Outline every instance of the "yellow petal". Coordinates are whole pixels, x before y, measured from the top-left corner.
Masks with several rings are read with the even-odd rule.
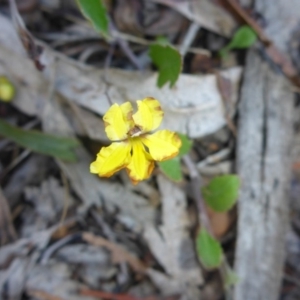
[[[133,110],[130,102],[127,102],[119,106],[118,104],[113,104],[106,113],[103,118],[105,125],[105,130],[107,135],[109,139],[113,141],[120,140],[127,138],[127,134],[130,129],[134,127],[132,116]]]
[[[164,114],[161,108],[159,101],[153,98],[145,98],[145,99],[137,101],[138,107],[138,111],[133,115],[133,119],[136,125],[144,132],[148,132],[156,129],[161,123]]]
[[[146,135],[143,137],[141,137],[143,143],[148,147],[150,155],[154,160],[159,161],[163,161],[175,157],[178,153],[181,146],[181,140],[177,134],[168,130],[161,130],[151,134]]]
[[[154,166],[154,162],[151,159],[147,152],[145,151],[144,146],[140,140],[140,138],[133,138],[132,140],[131,138],[132,148],[132,157],[130,162],[127,167],[127,171],[129,176],[134,184],[138,183],[139,181],[147,179],[151,174],[153,170]]]
[[[111,144],[111,145],[107,147],[103,147],[97,155],[96,159],[90,166],[90,172],[98,175],[104,177],[110,177],[116,172],[125,167],[129,164],[131,157],[130,153],[131,149],[130,143],[126,142],[116,142]]]

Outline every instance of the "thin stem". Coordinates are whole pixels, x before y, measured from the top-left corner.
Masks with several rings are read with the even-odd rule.
[[[203,198],[201,194],[201,179],[199,174],[197,168],[196,164],[193,162],[189,155],[185,155],[184,157],[183,155],[183,160],[187,167],[188,168],[190,177],[191,177],[192,189],[195,201],[198,209],[199,217],[199,221],[201,225],[205,227],[208,231],[208,232],[212,234],[212,231],[205,204]]]
[[[116,41],[119,45],[125,54],[129,59],[135,66],[138,70],[142,70],[142,67],[139,61],[134,53],[129,46],[128,42],[122,38],[116,37]],[[112,20],[110,20],[110,31],[117,31],[116,27]]]
[[[185,56],[194,40],[198,32],[201,27],[200,25],[194,22],[189,26],[179,50],[182,56]]]

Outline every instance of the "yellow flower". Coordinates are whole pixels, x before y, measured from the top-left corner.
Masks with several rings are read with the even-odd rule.
[[[90,166],[90,172],[97,174],[102,177],[109,177],[125,167],[132,182],[135,184],[142,180],[149,178],[154,168],[154,161],[163,161],[175,157],[178,153],[181,146],[181,141],[177,134],[168,130],[161,130],[151,134],[151,132],[160,126],[163,116],[163,112],[159,103],[156,99],[148,97],[142,100],[137,100],[138,110],[134,115],[131,103],[127,102],[121,105],[113,104],[103,117],[105,124],[105,130],[108,137],[113,142],[110,146],[102,148],[98,154],[96,159]]]

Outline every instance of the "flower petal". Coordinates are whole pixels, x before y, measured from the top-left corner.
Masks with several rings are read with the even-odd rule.
[[[140,138],[133,138],[132,140],[131,138],[132,148],[132,157],[130,162],[127,167],[127,171],[129,176],[134,184],[138,183],[139,181],[147,179],[151,174],[153,170],[154,166],[154,162],[153,161],[149,155],[145,150],[144,146],[141,141]]]
[[[127,102],[119,106],[118,104],[113,104],[106,113],[103,118],[105,125],[105,130],[107,135],[109,139],[113,141],[120,140],[127,138],[127,134],[130,129],[134,127],[132,116],[133,112],[132,106],[130,102]]]
[[[110,177],[116,172],[125,167],[129,164],[131,157],[130,153],[131,149],[130,143],[126,142],[116,142],[111,144],[111,145],[107,147],[103,147],[97,155],[97,157],[95,161],[91,163],[90,168],[90,172],[98,175],[104,177]]]
[[[177,134],[168,130],[161,130],[151,134],[146,135],[143,137],[141,137],[143,143],[148,147],[150,155],[154,160],[159,161],[163,161],[175,157],[179,152],[181,145],[181,140]]]
[[[148,132],[156,129],[161,123],[164,114],[161,108],[159,101],[153,98],[148,97],[142,100],[138,100],[137,102],[138,106],[138,111],[132,116],[135,123],[143,132]]]

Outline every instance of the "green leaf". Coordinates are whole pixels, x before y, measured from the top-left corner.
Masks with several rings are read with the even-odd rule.
[[[236,284],[239,280],[239,278],[236,272],[234,272],[228,265],[225,269],[225,279],[224,283],[225,289],[227,289]]]
[[[164,36],[160,36],[162,35],[156,37],[156,43],[161,45],[163,46],[170,45],[168,39]]]
[[[193,142],[193,141],[189,139],[186,135],[179,133],[177,133],[181,140],[182,144],[181,148],[180,148],[178,156],[181,157],[188,153],[190,150],[192,146]]]
[[[17,127],[13,126],[6,122],[0,119],[0,135],[9,139],[20,145],[33,151],[52,156],[67,161],[76,161],[76,156],[72,149],[73,148],[79,145],[77,139],[60,137],[47,134],[34,130],[24,130]]]
[[[182,180],[182,175],[180,161],[179,157],[175,157],[175,158],[161,162],[159,162],[159,166],[161,170],[166,176],[172,180],[177,182]]]
[[[169,45],[165,45],[157,43],[150,45],[150,50],[149,55],[155,65],[159,71],[157,83],[157,86],[161,88],[165,84],[170,81],[170,87],[174,86],[178,78],[182,68],[182,58],[180,54],[176,49]]]
[[[109,22],[105,5],[103,4],[103,0],[77,0],[78,4],[79,7],[82,13],[93,25],[96,31],[101,33],[105,36],[107,37],[108,35],[108,26]]]
[[[257,36],[254,30],[250,27],[246,25],[244,25],[239,28],[234,35],[230,43],[229,44],[230,49],[235,49],[233,48],[239,49],[248,48],[253,45],[256,41],[257,40]]]
[[[235,33],[232,39],[229,43],[229,44],[219,51],[220,56],[225,57],[231,49],[243,49],[248,48],[253,45],[256,41],[257,40],[257,36],[254,30],[250,27],[246,25],[244,25],[239,28]]]
[[[227,211],[235,204],[238,197],[238,194],[240,183],[239,177],[235,175],[222,175],[224,176],[219,176],[212,179],[210,183],[206,186],[202,188],[202,194],[207,205],[211,207],[214,211],[218,212],[222,212]]]
[[[13,98],[15,94],[15,89],[13,85],[8,79],[9,78],[3,77],[5,76],[0,76],[0,101],[6,102],[10,102]]]
[[[197,236],[196,243],[197,253],[200,260],[204,267],[208,269],[211,269],[219,267],[222,261],[223,252],[220,243],[210,235],[204,227],[203,226]]]

